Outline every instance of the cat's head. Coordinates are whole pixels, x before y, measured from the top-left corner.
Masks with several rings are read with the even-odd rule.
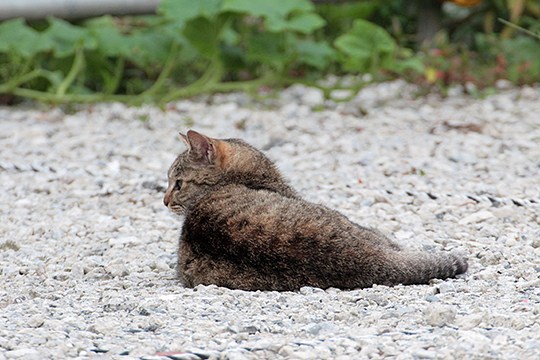
[[[186,135],[180,134],[181,138],[187,146],[187,150],[178,156],[168,170],[168,187],[163,200],[165,205],[173,212],[180,215],[184,214],[186,210],[207,193],[220,187],[232,184],[238,184],[257,189],[264,189],[281,193],[285,196],[296,196],[294,191],[288,185],[274,165],[263,153],[241,140],[237,139],[217,139],[208,137],[190,129]]]

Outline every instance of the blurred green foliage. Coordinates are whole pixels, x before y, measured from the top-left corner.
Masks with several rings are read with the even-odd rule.
[[[0,95],[10,100],[25,98],[57,103],[111,101],[123,101],[132,103],[163,102],[204,93],[227,91],[255,91],[262,87],[277,87],[298,82],[320,87],[328,97],[334,88],[343,87],[339,84],[324,87],[318,80],[328,74],[371,74],[370,79],[377,80],[400,76],[424,86],[441,87],[472,82],[480,87],[491,86],[499,79],[507,79],[519,85],[540,80],[540,42],[515,28],[521,26],[536,34],[540,29],[540,5],[538,0],[497,0],[440,2],[433,0],[396,1],[370,0],[315,4],[307,0],[162,0],[156,15],[133,17],[104,16],[76,23],[49,17],[45,22],[27,24],[21,18],[0,22]],[[359,75],[357,83],[346,85],[354,92],[363,86],[365,77]],[[432,26],[419,28],[428,15]],[[508,19],[515,27],[499,22],[499,18]]]

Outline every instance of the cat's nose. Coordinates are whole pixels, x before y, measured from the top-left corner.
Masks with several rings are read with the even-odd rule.
[[[171,200],[172,194],[171,192],[167,192],[164,197],[163,202],[166,207],[168,207],[169,204]]]

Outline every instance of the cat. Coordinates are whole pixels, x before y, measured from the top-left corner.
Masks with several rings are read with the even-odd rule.
[[[356,224],[340,213],[325,206],[304,201],[282,176],[273,163],[260,151],[240,139],[215,139],[191,130],[186,135],[180,134],[188,149],[176,158],[168,171],[168,185],[163,202],[173,213],[185,216],[178,251],[178,275],[186,287],[193,287],[199,284],[223,286],[231,289],[293,291],[304,286],[347,289],[364,288],[374,285],[423,284],[434,278],[446,279],[466,272],[468,265],[464,255],[456,252],[432,252],[407,251],[379,232]]]

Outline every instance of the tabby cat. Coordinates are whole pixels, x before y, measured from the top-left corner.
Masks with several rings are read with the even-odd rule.
[[[296,290],[304,286],[348,289],[369,287],[373,285],[423,284],[434,278],[445,279],[467,271],[467,261],[461,254],[454,252],[417,252],[404,250],[381,233],[355,224],[343,215],[322,205],[305,201],[288,184],[271,161],[261,152],[239,139],[214,139],[191,130],[186,135],[180,134],[189,149],[176,158],[168,172],[168,188],[164,197],[164,204],[174,213],[185,216],[178,252],[178,274],[185,285],[191,287],[201,284],[213,284],[230,288],[248,290]]]

